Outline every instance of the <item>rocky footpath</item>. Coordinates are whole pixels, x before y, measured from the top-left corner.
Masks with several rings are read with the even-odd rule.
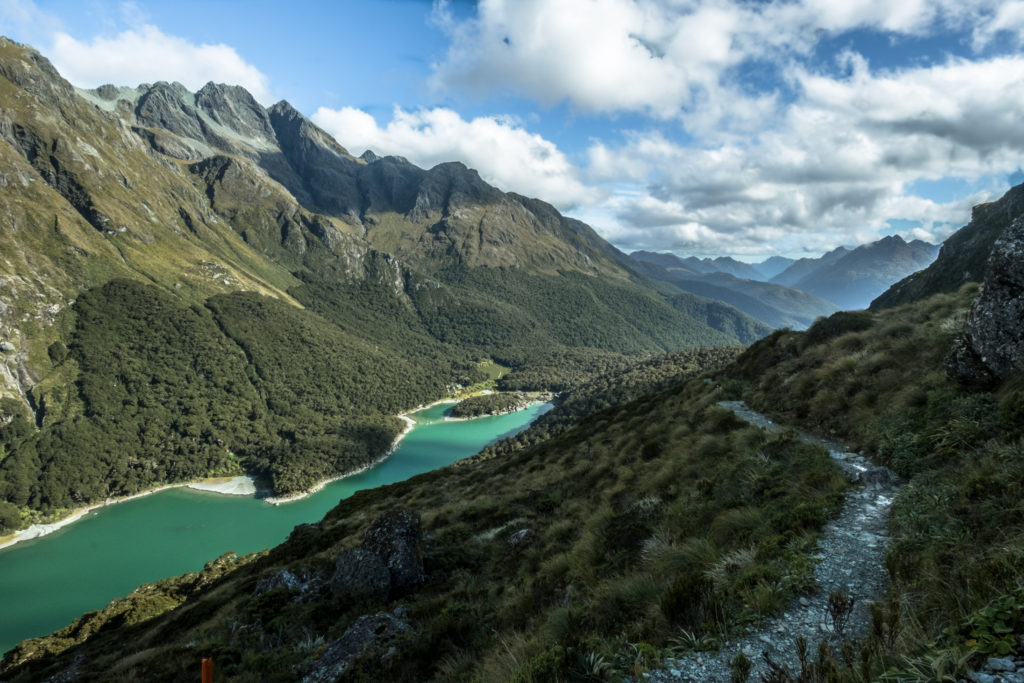
[[[862,636],[870,626],[869,604],[883,596],[887,586],[887,573],[884,562],[891,501],[899,485],[896,475],[886,468],[873,465],[861,455],[849,452],[840,445],[804,433],[804,441],[826,448],[855,487],[848,495],[842,513],[827,526],[819,545],[818,560],[814,573],[818,588],[812,595],[800,597],[780,616],[770,620],[741,638],[727,642],[715,653],[693,653],[679,659],[667,659],[663,669],[643,674],[643,680],[659,683],[679,682],[700,683],[730,682],[733,662],[742,652],[752,664],[749,680],[759,680],[770,672],[770,661],[796,675],[801,669],[797,643],[801,637],[805,640],[809,657],[813,659],[821,642],[837,647],[842,640]],[[782,427],[738,401],[727,401],[720,404],[745,420],[768,431],[782,431]],[[837,610],[839,601],[847,608]]]
[[[970,671],[965,678],[959,679],[958,683],[1024,683],[1024,657],[1020,656],[990,657],[980,671]],[[1024,652],[1024,642],[1019,642],[1019,649]]]

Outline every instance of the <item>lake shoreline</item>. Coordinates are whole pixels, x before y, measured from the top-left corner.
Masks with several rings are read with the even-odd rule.
[[[320,491],[327,485],[364,472],[386,461],[397,449],[402,441],[418,423],[410,415],[441,404],[450,403],[458,403],[458,399],[445,398],[407,410],[395,417],[406,422],[406,427],[398,434],[387,452],[370,463],[345,473],[333,476],[318,482],[312,487],[302,492],[285,496],[269,497],[263,501],[273,505],[285,504],[303,499]]]
[[[238,493],[228,490],[228,485],[238,486],[230,483],[242,478],[253,480],[247,474],[234,477],[215,477],[170,484],[165,484],[130,495],[112,498],[72,511],[67,517],[51,523],[35,523],[8,536],[0,537],[0,550],[13,546],[20,542],[43,537],[59,530],[81,519],[89,513],[102,508],[136,499],[166,490],[185,487],[217,493],[223,495],[252,495],[245,493]]]
[[[0,537],[0,551],[24,541],[37,539],[55,532],[81,519],[93,511],[171,489],[184,487],[224,495],[254,495],[258,497],[261,490],[255,486],[255,481],[249,474],[233,477],[215,477],[162,485],[126,496],[109,498],[104,501],[71,511],[68,516],[55,522],[33,524],[8,536]],[[354,470],[324,479],[305,491],[287,496],[271,496],[262,498],[263,502],[273,505],[280,505],[300,500],[318,492],[331,483],[362,473],[384,462],[395,452],[404,438],[418,423],[409,415],[445,403],[458,403],[458,399],[449,397],[416,407],[395,416],[407,423],[405,428],[398,434],[387,452],[370,463]],[[240,484],[237,480],[245,478],[251,482],[251,487]],[[468,420],[472,418],[445,418],[445,420]]]

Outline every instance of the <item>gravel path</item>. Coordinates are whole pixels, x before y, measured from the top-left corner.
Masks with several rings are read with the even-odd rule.
[[[683,658],[666,660],[664,669],[643,674],[643,680],[664,683],[683,681],[697,683],[730,682],[731,662],[742,651],[753,664],[749,681],[758,681],[767,670],[763,652],[795,674],[801,670],[794,642],[799,635],[807,639],[809,655],[813,659],[822,640],[837,644],[839,639],[828,616],[828,600],[830,592],[841,591],[856,599],[844,636],[856,638],[864,634],[870,625],[868,604],[883,597],[887,586],[887,573],[884,561],[891,502],[899,483],[892,470],[874,465],[860,455],[849,452],[839,444],[801,433],[803,440],[826,448],[855,486],[848,494],[841,515],[827,525],[819,545],[818,561],[814,572],[818,587],[815,593],[793,602],[781,616],[772,619],[740,640],[728,642],[716,653],[696,653]],[[783,431],[782,427],[737,400],[719,403],[748,422],[769,431]]]

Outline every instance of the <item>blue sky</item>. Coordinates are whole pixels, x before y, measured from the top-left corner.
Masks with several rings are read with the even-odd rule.
[[[708,0],[419,0],[106,2],[98,0],[0,0],[0,33],[40,49],[71,82],[82,87],[176,79],[195,91],[209,80],[244,85],[265,105],[285,98],[355,153],[399,154],[424,167],[460,159],[498,187],[544,199],[588,223],[619,247],[757,260],[775,254],[800,257],[893,234],[938,241],[969,220],[971,205],[996,198],[1021,177],[1024,153],[1024,0],[790,0],[783,2]]]

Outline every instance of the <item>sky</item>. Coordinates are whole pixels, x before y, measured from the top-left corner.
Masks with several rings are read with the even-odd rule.
[[[398,154],[425,168],[446,161],[462,161],[501,189],[539,198],[590,225],[618,247],[757,261],[776,254],[797,258],[876,240],[891,234],[938,243],[968,221],[972,205],[995,199],[1024,177],[1024,0],[478,0],[247,0],[107,1],[95,0],[0,0],[0,33],[39,49],[70,82],[81,87],[178,81],[195,91],[209,81],[243,85],[265,106],[285,98],[353,153]]]

